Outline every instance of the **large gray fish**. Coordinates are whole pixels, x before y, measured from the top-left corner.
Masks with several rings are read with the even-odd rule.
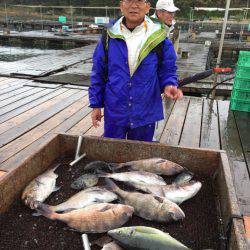
[[[180,204],[185,201],[195,196],[201,188],[202,184],[198,181],[190,181],[190,182],[179,185],[174,184],[170,185],[161,186],[159,185],[146,185],[130,184],[137,189],[144,191],[144,192],[153,194],[157,196],[166,198],[171,201],[177,204]]]
[[[184,169],[181,165],[165,159],[159,158],[149,158],[151,159],[146,159],[134,161],[127,162],[125,163],[121,163],[117,165],[115,163],[116,168],[128,167],[133,170],[138,171],[145,171],[157,174],[162,175],[170,176],[175,175],[185,170]]]
[[[103,250],[124,250],[115,242],[113,241],[109,243],[104,245],[102,249]]]
[[[32,209],[36,209],[35,208],[34,202],[37,201],[42,202],[46,200],[52,192],[56,191],[59,189],[56,185],[56,180],[58,176],[55,172],[54,174],[55,169],[59,167],[60,165],[59,163],[57,166],[52,169],[48,170],[34,179],[28,185],[24,190],[22,194],[21,198],[27,206],[28,206]]]
[[[111,173],[104,173],[97,175],[100,177],[106,177],[114,179],[118,181],[133,183],[139,184],[152,185],[166,185],[166,183],[163,178],[155,174],[143,171],[131,171],[131,172]]]
[[[112,230],[107,233],[116,240],[123,246],[127,249],[136,250],[185,250],[190,249],[184,245],[180,242],[166,233],[154,228],[141,226],[133,226],[131,227],[125,227]]]
[[[78,189],[76,190],[83,189],[95,186],[98,182],[98,177],[96,175],[92,174],[85,174],[83,175],[78,178],[71,184],[71,188],[74,189]]]
[[[133,207],[125,205],[119,204],[114,204],[104,203],[94,204],[83,208],[60,214],[52,211],[44,204],[38,203],[36,206],[39,213],[48,218],[52,220],[57,220],[61,221],[65,223],[70,227],[80,232],[91,233],[102,233],[120,227],[127,222],[132,215],[134,210]]]
[[[48,208],[52,211],[56,212],[63,211],[68,211],[76,209],[78,209],[91,205],[95,203],[107,203],[117,199],[117,195],[114,193],[107,190],[103,188],[97,187],[93,187],[81,191],[77,193],[70,198],[66,201],[58,205],[54,206],[48,206]]]
[[[185,218],[185,214],[178,205],[164,198],[155,196],[151,194],[144,194],[137,192],[128,192],[121,189],[112,181],[108,179],[106,179],[107,186],[114,192],[118,194],[121,197],[125,204],[132,206],[135,210],[135,214],[145,219],[152,221],[164,222],[175,221],[180,220]]]

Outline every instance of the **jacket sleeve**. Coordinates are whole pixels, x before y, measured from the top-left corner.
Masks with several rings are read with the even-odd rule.
[[[104,107],[104,100],[105,84],[106,86],[105,79],[105,61],[104,63],[105,57],[104,49],[103,46],[101,38],[95,49],[93,56],[93,65],[91,75],[91,83],[89,89],[89,101],[90,105],[88,105],[92,108],[100,108]]]
[[[171,85],[178,87],[178,79],[176,71],[177,71],[176,60],[177,59],[176,54],[174,50],[174,47],[171,41],[167,39],[166,38],[163,42],[162,61],[160,64],[158,71],[158,75],[161,91],[163,92],[165,87]]]

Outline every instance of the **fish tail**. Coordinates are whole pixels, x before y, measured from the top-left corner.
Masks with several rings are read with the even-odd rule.
[[[113,172],[115,172],[115,170],[120,169],[122,167],[121,164],[115,163],[109,163],[108,166],[109,164],[109,169]]]
[[[59,214],[58,214],[53,211],[53,207],[50,206],[43,203],[40,203],[37,207],[37,209],[36,210],[42,215],[47,218],[52,219],[50,220],[55,220],[57,219]]]
[[[56,165],[54,168],[52,168],[53,173],[61,164],[62,163],[59,163],[57,164]]]
[[[121,189],[113,182],[113,181],[108,178],[105,178],[106,188],[112,191],[116,191]]]

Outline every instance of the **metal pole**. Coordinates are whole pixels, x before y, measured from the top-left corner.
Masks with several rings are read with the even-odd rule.
[[[82,239],[84,250],[91,250],[88,238],[87,234],[82,234]]]
[[[74,25],[73,20],[73,9],[71,5],[71,18],[72,32],[73,32]]]
[[[7,10],[6,1],[5,3],[5,18],[6,24],[6,28],[8,28],[8,19]]]
[[[230,0],[227,0],[225,12],[223,26],[221,36],[220,42],[218,55],[216,65],[216,67],[218,67],[220,66],[222,51],[224,42],[224,38],[226,29],[227,22],[229,9],[230,5]],[[213,87],[217,84],[218,77],[218,73],[216,71],[214,78]],[[216,90],[215,88],[212,92],[212,98],[215,98]]]
[[[43,24],[43,17],[42,10],[42,6],[40,4],[40,14],[41,20],[42,30],[42,34],[43,32],[44,27]]]

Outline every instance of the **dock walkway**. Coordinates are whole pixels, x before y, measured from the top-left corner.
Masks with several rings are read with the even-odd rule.
[[[66,133],[74,135],[80,135],[78,134],[101,136],[103,135],[103,120],[97,129],[92,126],[91,119],[91,110],[88,106],[88,96],[87,87],[82,87],[78,88],[71,85],[66,86],[61,84],[48,85],[41,83],[34,88],[32,80],[8,78],[0,77],[0,197],[9,190],[1,190],[1,182],[14,171],[18,171],[18,167],[25,161],[35,152],[45,145],[47,141],[55,136],[55,133]],[[202,98],[184,96],[184,98],[175,102],[167,100],[163,102],[164,106],[165,119],[159,122],[155,134],[156,140],[171,145],[187,147],[197,147],[213,149],[222,149],[227,151],[231,165],[232,174],[234,178],[235,187],[241,211],[245,215],[250,215],[250,183],[249,179],[250,157],[250,138],[249,133],[250,113],[238,112],[233,112],[229,111],[229,101],[223,101],[217,100],[213,101]],[[15,184],[14,182],[10,188],[14,188]],[[19,174],[26,175],[25,171]]]

